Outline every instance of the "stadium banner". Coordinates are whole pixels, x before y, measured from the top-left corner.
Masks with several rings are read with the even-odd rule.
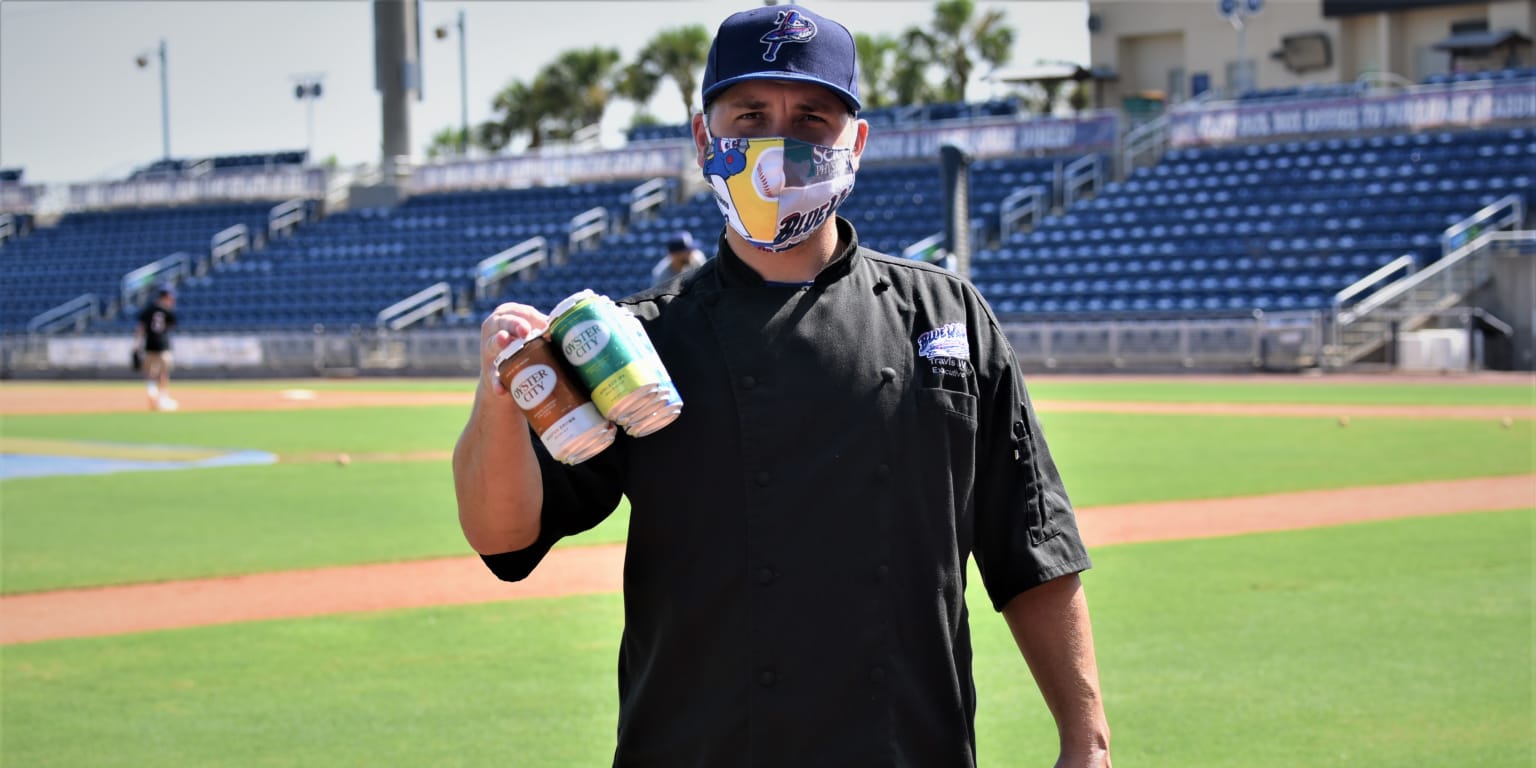
[[[263,366],[264,358],[260,338],[256,336],[211,335],[207,336],[179,336],[174,339],[173,353],[175,368],[251,368]],[[97,337],[51,338],[47,340],[46,353],[48,364],[56,369],[97,369],[121,367],[126,369],[134,345],[132,336]]]
[[[968,123],[907,128],[876,127],[871,130],[862,161],[908,160],[938,157],[939,149],[946,144],[958,145],[977,158],[1029,153],[1047,154],[1101,151],[1114,147],[1118,134],[1118,117],[1106,111],[1076,118],[1038,118],[1022,121],[1012,120],[994,123]]]
[[[298,198],[323,198],[327,189],[329,171],[321,167],[297,170],[244,172],[212,174],[191,178],[142,179],[69,185],[68,196],[70,208],[86,209],[202,202],[218,200],[260,200]]]
[[[523,187],[539,185],[557,185],[631,177],[676,176],[692,167],[694,156],[691,142],[680,140],[674,144],[641,148],[626,148],[557,155],[531,154],[418,166],[414,169],[409,185],[413,193],[485,187]]]
[[[1452,86],[1424,86],[1388,96],[1361,96],[1286,103],[1232,103],[1170,113],[1168,129],[1169,145],[1176,147],[1214,145],[1235,141],[1262,140],[1346,132],[1390,130],[1421,130],[1445,127],[1475,127],[1494,122],[1536,119],[1536,90],[1528,79],[1514,82],[1459,84]]]

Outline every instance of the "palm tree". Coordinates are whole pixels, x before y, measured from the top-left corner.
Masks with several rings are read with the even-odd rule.
[[[436,159],[457,156],[460,152],[460,146],[467,148],[471,138],[459,127],[444,127],[431,136],[430,143],[426,149],[426,156],[430,159]]]
[[[686,114],[691,114],[696,106],[692,100],[698,91],[699,75],[706,64],[711,35],[703,25],[689,25],[660,31],[640,52],[634,65],[642,70],[659,85],[660,79],[670,79],[678,89]],[[646,100],[655,93],[653,86]]]
[[[513,80],[494,97],[492,106],[495,117],[480,126],[477,132],[478,143],[495,153],[509,145],[514,137],[525,134],[530,137],[529,147],[540,147],[543,142],[542,117],[547,113],[544,105],[537,103],[537,89],[519,80]]]
[[[892,105],[892,93],[897,90],[894,81],[895,70],[893,62],[899,49],[898,41],[888,35],[872,36],[866,33],[858,33],[854,35],[859,65],[861,100],[865,108],[880,108]]]
[[[903,35],[902,44],[897,47],[894,66],[889,80],[895,97],[894,102],[901,105],[916,105],[945,100],[942,93],[932,85],[927,74],[932,64],[930,58],[921,51],[928,44],[927,33],[914,27],[908,29]]]
[[[974,21],[975,7],[973,0],[938,0],[930,32],[914,27],[907,32],[910,47],[921,60],[946,72],[939,96],[947,101],[962,101],[978,59],[995,69],[1009,60],[1014,39],[1014,29],[1005,25],[1004,12],[998,9],[990,10]]]
[[[613,48],[593,47],[585,50],[570,50],[563,53],[541,73],[535,84],[550,108],[547,114],[556,131],[565,139],[581,128],[599,122],[606,108],[611,92],[615,69],[621,58],[619,51]]]
[[[621,57],[617,49],[594,47],[590,49],[566,51],[541,70],[531,84],[514,80],[493,99],[494,118],[480,126],[477,132],[478,143],[494,152],[506,147],[516,136],[527,135],[529,149],[541,147],[551,137],[566,138],[582,127],[598,122],[606,108],[614,69]]]
[[[614,82],[614,93],[636,105],[636,109],[631,126],[652,125],[656,123],[649,110],[648,106],[660,84],[660,74],[638,61],[629,64],[621,69]]]

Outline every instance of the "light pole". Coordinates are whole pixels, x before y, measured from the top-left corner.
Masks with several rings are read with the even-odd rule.
[[[461,8],[457,14],[457,30],[459,47],[461,98],[461,131],[458,143],[459,155],[464,157],[467,153],[468,131],[467,106],[467,65],[465,25],[465,14]],[[439,40],[446,39],[448,32],[448,27],[439,25],[435,30],[435,35]]]
[[[161,92],[161,111],[162,133],[163,159],[170,160],[171,156],[169,132],[167,56],[165,42],[163,38],[159,41],[158,52]],[[142,69],[147,67],[149,63],[149,54],[141,53],[135,59],[137,66]]]
[[[306,162],[313,163],[314,117],[314,101],[322,95],[322,86],[323,74],[307,74],[291,76],[295,83],[295,98],[306,103],[307,119],[307,129]]]
[[[1256,67],[1250,65],[1247,59],[1246,46],[1247,27],[1246,18],[1258,14],[1262,9],[1264,0],[1218,0],[1218,12],[1232,24],[1237,33],[1237,49],[1236,76],[1228,79],[1236,81],[1228,84],[1239,94],[1257,88]]]

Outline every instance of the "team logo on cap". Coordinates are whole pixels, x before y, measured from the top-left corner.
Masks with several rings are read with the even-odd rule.
[[[764,35],[760,41],[768,45],[768,49],[762,56],[763,61],[774,62],[780,47],[783,43],[807,43],[816,36],[817,28],[813,22],[794,10],[778,12],[775,28]]]

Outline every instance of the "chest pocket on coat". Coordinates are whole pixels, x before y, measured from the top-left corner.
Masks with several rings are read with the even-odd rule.
[[[910,447],[920,463],[916,470],[930,480],[925,486],[934,489],[940,476],[948,479],[939,489],[956,510],[965,510],[969,505],[976,464],[977,398],[969,393],[945,389],[920,387],[915,390],[918,429],[911,434],[898,435],[896,439],[914,441]]]

